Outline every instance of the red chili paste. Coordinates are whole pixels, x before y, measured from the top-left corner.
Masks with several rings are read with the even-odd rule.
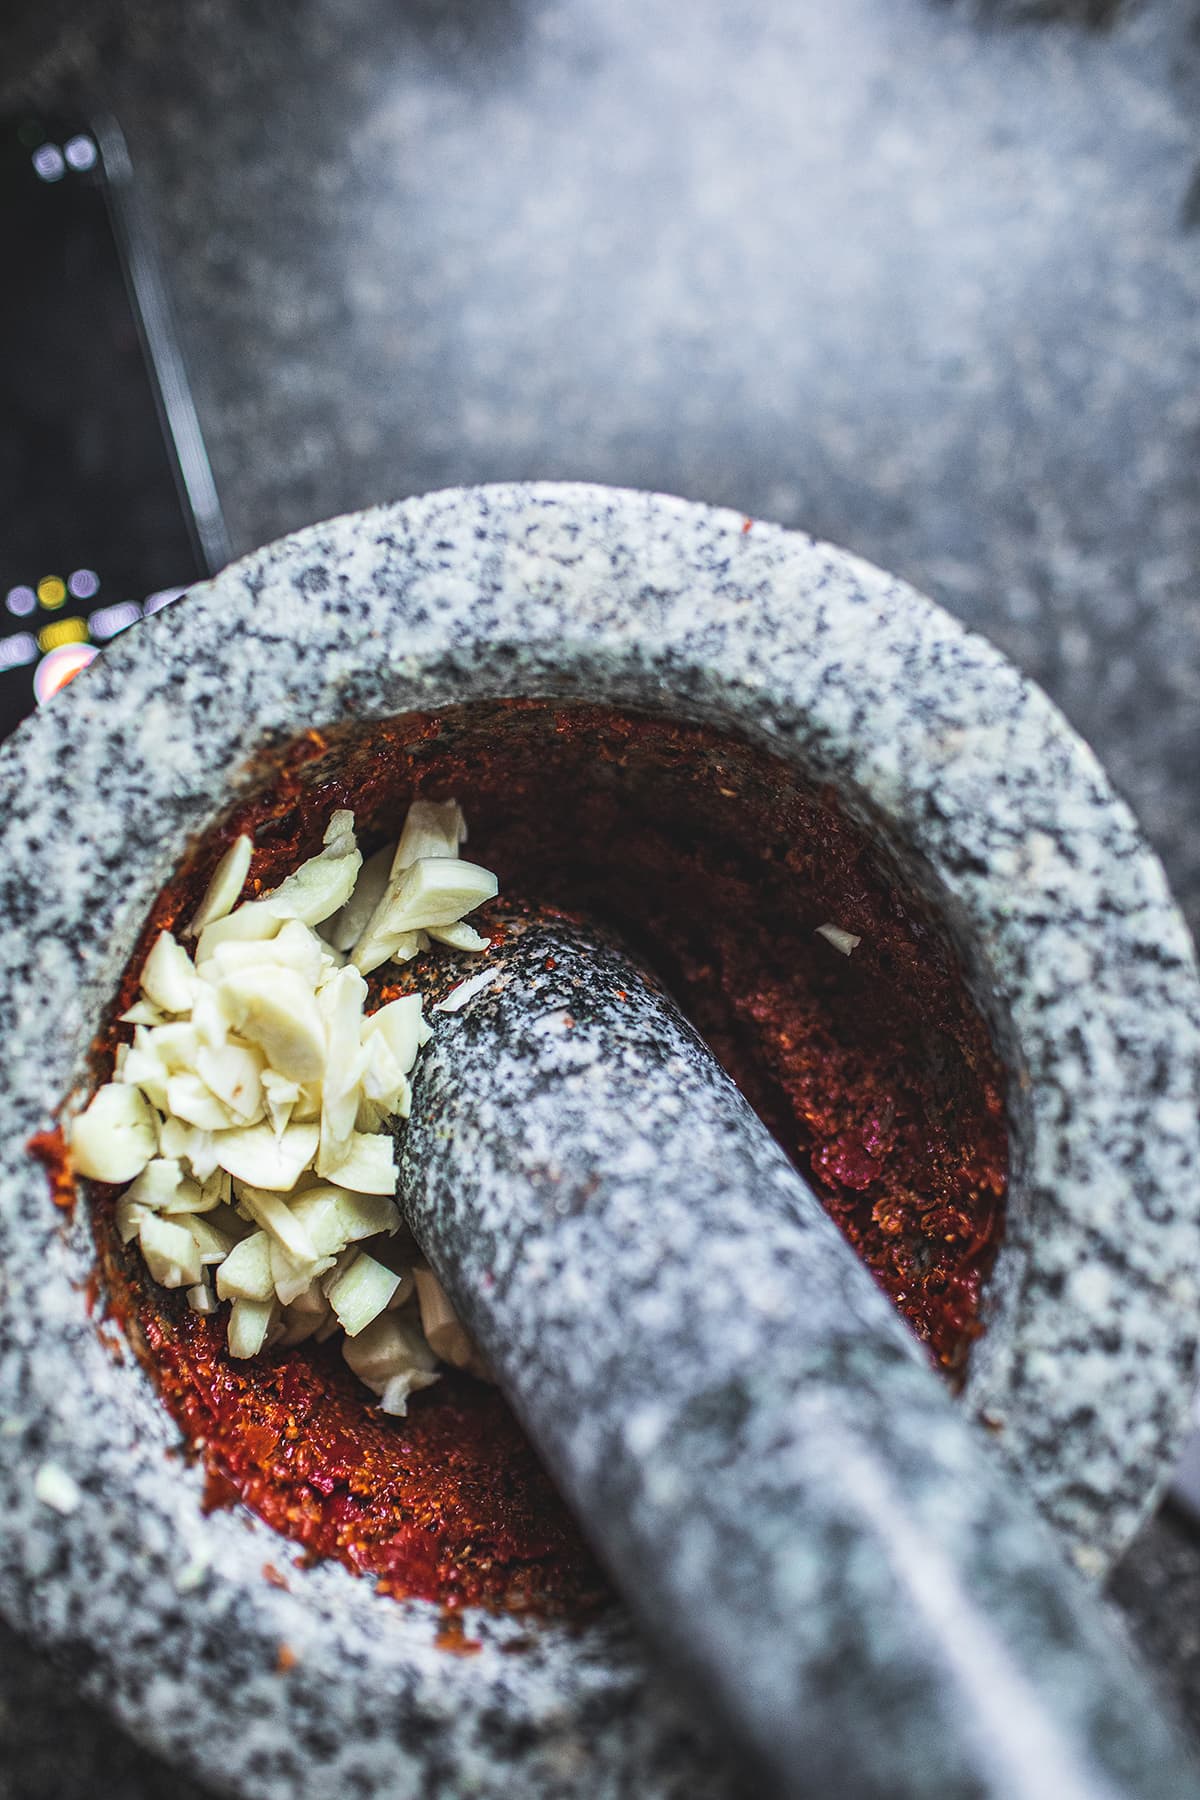
[[[788,765],[712,729],[571,704],[507,702],[394,721],[359,732],[310,733],[251,772],[248,798],[196,850],[153,909],[113,1012],[131,1003],[143,959],[158,930],[186,920],[224,848],[242,830],[256,841],[250,890],[269,889],[316,848],[333,809],[351,806],[366,851],[395,834],[411,797],[458,798],[471,828],[467,854],[498,872],[502,893],[558,904],[613,923],[665,980],[951,1380],[961,1378],[1001,1229],[1007,1163],[1001,1071],[945,936],[871,837],[850,823],[829,794],[806,789]],[[135,1252],[121,1250],[103,1197],[96,1218],[109,1291],[207,1472],[212,1502],[240,1499],[314,1557],[334,1556],[393,1594],[542,1614],[581,1612],[603,1600],[604,1582],[506,1405],[495,1391],[456,1374],[412,1398],[407,1420],[385,1419],[331,1344],[302,1346],[238,1363],[223,1350],[224,1315],[208,1322],[149,1281]],[[373,1004],[429,979],[433,963],[375,977]],[[840,955],[815,929],[829,922],[862,937],[850,958]],[[114,1024],[98,1046],[98,1079],[127,1029]]]

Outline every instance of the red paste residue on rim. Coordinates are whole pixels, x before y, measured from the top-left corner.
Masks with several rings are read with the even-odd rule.
[[[1002,1228],[1007,1152],[1000,1067],[944,936],[867,835],[848,823],[831,795],[807,791],[784,763],[714,730],[592,707],[511,701],[392,721],[359,735],[311,732],[255,771],[254,793],[198,848],[154,906],[114,1006],[114,1018],[133,998],[142,961],[158,931],[186,919],[220,854],[241,830],[256,842],[249,892],[269,888],[315,849],[332,810],[351,806],[367,851],[394,833],[412,796],[459,798],[472,831],[466,854],[498,871],[502,892],[559,904],[614,923],[668,984],[952,1381],[961,1379]],[[456,1374],[412,1398],[406,1421],[384,1419],[331,1345],[308,1345],[237,1363],[222,1348],[223,1315],[209,1322],[152,1284],[112,1231],[111,1195],[99,1193],[95,1220],[108,1293],[206,1471],[210,1503],[244,1502],[312,1557],[333,1556],[395,1595],[539,1615],[584,1614],[606,1599],[603,1579],[512,1415],[495,1391]],[[97,1044],[96,1075],[102,1080],[127,1029],[114,1023]],[[815,933],[826,922],[861,936],[848,958]],[[413,969],[375,978],[372,1005],[412,984]],[[49,1138],[37,1146],[62,1198],[62,1165]],[[451,1633],[446,1647],[472,1650]]]

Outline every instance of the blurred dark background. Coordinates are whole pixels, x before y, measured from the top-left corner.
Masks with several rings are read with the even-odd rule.
[[[669,490],[807,528],[903,574],[994,640],[1044,685],[1098,750],[1162,855],[1193,930],[1200,922],[1200,105],[1200,0],[521,0],[96,0],[11,5],[0,13],[0,101],[96,95],[122,124],[164,255],[203,429],[236,552],[331,513],[441,485],[509,477],[576,477]],[[0,1632],[0,1797],[45,1800],[192,1794],[90,1712],[30,1648]],[[1168,1509],[1142,1533],[1110,1589],[1168,1685],[1200,1726],[1200,1546],[1183,1516]]]

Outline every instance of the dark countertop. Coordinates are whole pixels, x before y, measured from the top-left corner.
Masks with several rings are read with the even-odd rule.
[[[106,0],[88,9],[57,0],[0,25],[0,92],[73,76],[107,97],[126,133],[165,251],[194,388],[236,551],[342,509],[451,483],[507,477],[577,477],[670,490],[812,529],[906,576],[996,641],[1042,682],[1096,747],[1160,850],[1194,930],[1200,922],[1200,808],[1192,795],[1200,750],[1200,3],[1190,0],[691,0],[299,0],[287,9],[259,0]],[[194,1792],[79,1705],[68,1680],[0,1632],[0,1800],[70,1800],[94,1791],[128,1800]],[[1112,1586],[1136,1632],[1200,1729],[1200,1546],[1169,1513],[1145,1530]]]

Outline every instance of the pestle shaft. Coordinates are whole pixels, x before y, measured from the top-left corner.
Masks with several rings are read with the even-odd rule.
[[[456,1012],[442,1013],[415,1080],[412,1116],[400,1141],[400,1197],[413,1232],[631,1609],[702,1711],[743,1751],[763,1792],[854,1800],[1114,1800],[1117,1795],[1173,1800],[1200,1793],[1200,1779],[1149,1685],[1080,1579],[803,1180],[667,995],[615,944],[568,921],[517,925],[485,965],[494,975]]]

